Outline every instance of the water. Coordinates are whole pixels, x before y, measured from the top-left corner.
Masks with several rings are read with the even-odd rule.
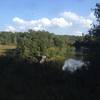
[[[69,58],[69,59],[65,61],[63,66],[62,69],[64,71],[66,71],[67,70],[72,72],[80,68],[84,65],[86,64],[81,60],[76,59],[72,58]]]

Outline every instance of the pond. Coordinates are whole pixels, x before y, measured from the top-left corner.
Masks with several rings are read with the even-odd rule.
[[[67,70],[72,72],[80,68],[84,65],[86,64],[80,59],[70,58],[66,60],[65,60],[64,64],[62,68],[63,71],[66,71]]]
[[[66,59],[63,66],[62,67],[63,72],[64,71],[68,71],[73,72],[77,70],[78,69],[82,68],[84,66],[87,70],[88,67],[86,66],[90,63],[89,62],[85,62],[83,61],[84,57],[83,59],[83,54],[80,52],[74,52],[76,53],[72,56]]]

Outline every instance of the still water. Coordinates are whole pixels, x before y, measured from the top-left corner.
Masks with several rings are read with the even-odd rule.
[[[62,70],[65,71],[67,70],[72,72],[78,69],[79,69],[84,66],[88,66],[85,64],[87,63],[83,61],[83,56],[79,51],[77,54],[76,52],[74,56],[69,58],[65,60],[63,67],[62,65]]]
[[[85,63],[81,60],[76,59],[72,58],[68,58],[70,59],[65,60],[64,64],[62,68],[63,71],[66,71],[67,70],[72,72],[82,67]]]

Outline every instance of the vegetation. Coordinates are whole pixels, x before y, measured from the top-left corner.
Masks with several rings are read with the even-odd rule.
[[[64,35],[64,36],[59,35],[55,35],[52,33],[51,33],[44,31],[36,31],[30,30],[27,32],[18,32],[14,33],[8,32],[1,32],[0,35],[0,43],[3,44],[10,45],[12,44],[16,46],[16,51],[15,49],[16,56],[21,58],[24,59],[30,59],[32,61],[38,61],[38,58],[44,56],[46,56],[48,60],[62,60],[72,55],[73,55],[74,51],[74,46],[72,45],[75,41],[76,39],[80,39],[81,37],[72,36],[68,36]]]
[[[16,33],[6,32],[5,36],[5,32],[1,32],[0,35],[0,43],[2,44],[6,44],[5,46],[12,44],[16,46],[15,50],[11,49],[9,54],[9,50],[5,49],[8,51],[8,55],[0,57],[0,99],[3,100],[100,100],[100,77],[99,79],[100,73],[100,4],[96,4],[96,8],[94,9],[95,13],[95,15],[97,18],[97,23],[90,29],[89,34],[83,37],[68,36],[64,36],[54,35],[54,34],[43,31],[37,31],[29,30],[29,32],[23,32],[25,33],[20,32]],[[74,45],[76,48],[76,52],[78,52],[82,50],[83,57],[85,61],[89,61],[89,66],[88,64],[87,68],[84,66],[76,71],[72,73],[68,71],[65,72],[61,70],[62,62],[59,62],[62,60],[54,60],[63,57],[67,57],[73,51]],[[38,59],[38,56],[42,56],[45,55],[50,59],[54,59],[48,62],[42,63],[35,63],[34,61]],[[9,56],[12,52],[15,56]],[[10,38],[8,37],[11,36]],[[20,59],[17,58],[19,57]]]
[[[7,45],[16,44],[16,34],[15,34],[11,32],[0,32],[0,44],[5,45],[6,44]]]
[[[91,63],[89,64],[95,67],[96,65],[99,66],[100,64],[100,60],[99,62],[100,56],[100,4],[98,3],[97,2],[96,7],[94,10],[94,13],[97,19],[97,21],[95,25],[93,25],[93,27],[89,30],[89,34],[88,34],[84,37],[83,41],[80,42],[80,45],[79,48],[80,46],[83,47],[83,53],[84,59],[85,61],[89,61]]]

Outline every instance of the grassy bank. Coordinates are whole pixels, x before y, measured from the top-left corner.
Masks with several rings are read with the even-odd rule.
[[[9,50],[12,50],[16,48],[16,45],[11,45],[13,44],[9,45],[1,45],[0,43],[0,56],[3,56],[7,54],[5,53]]]

